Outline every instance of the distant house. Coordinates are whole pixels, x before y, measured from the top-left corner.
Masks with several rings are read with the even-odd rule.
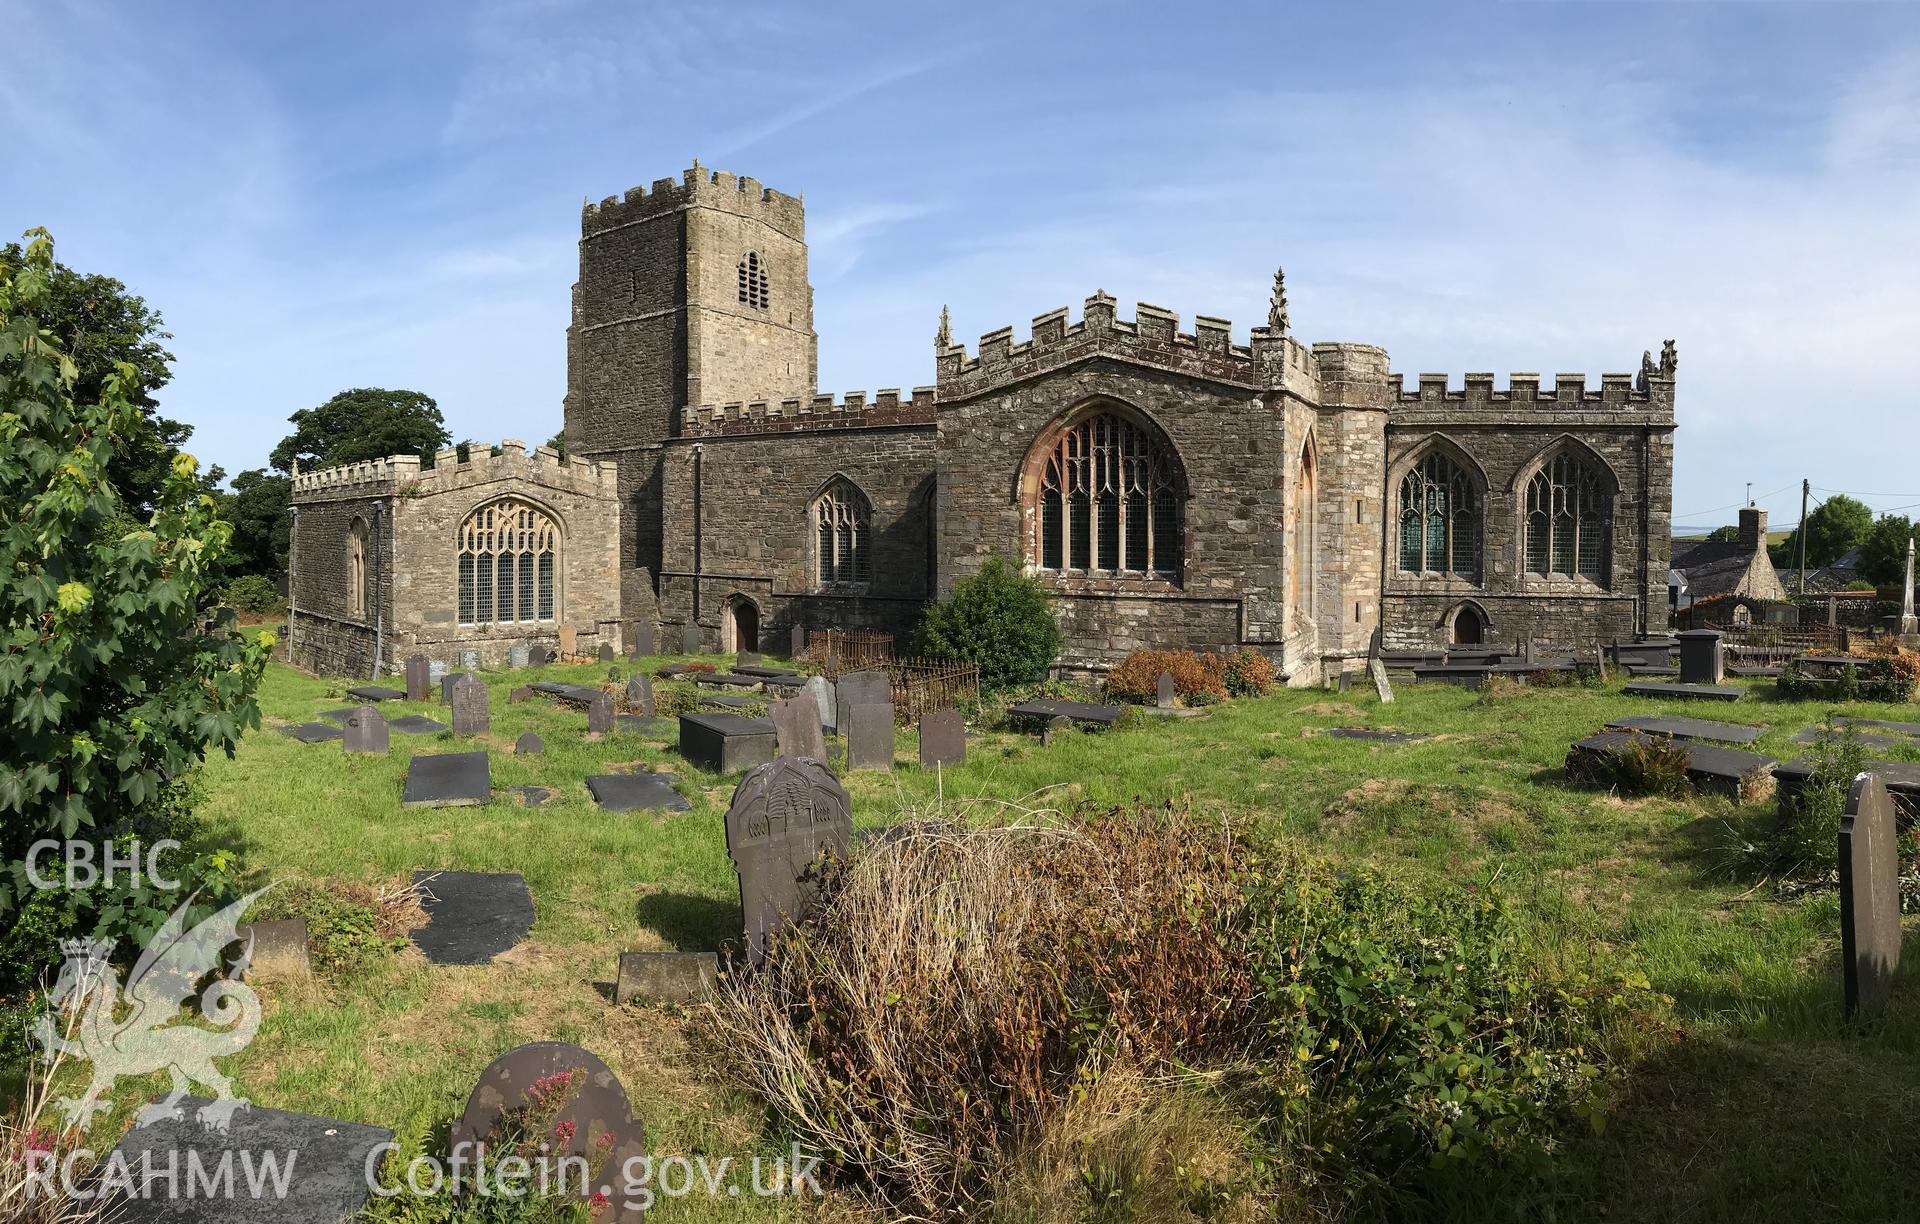
[[[1767,511],[1749,505],[1741,510],[1737,540],[1672,540],[1670,583],[1678,608],[1732,595],[1764,602],[1787,600],[1787,593],[1767,551]]]

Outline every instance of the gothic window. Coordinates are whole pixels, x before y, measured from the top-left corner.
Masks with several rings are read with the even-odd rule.
[[[556,559],[561,535],[551,517],[528,503],[510,498],[488,504],[474,511],[461,526],[458,538],[458,621],[462,625],[532,623],[556,620]]]
[[[1526,494],[1525,559],[1527,572],[1537,575],[1580,576],[1599,582],[1605,581],[1606,537],[1610,509],[1607,485],[1596,465],[1573,452],[1561,452],[1530,479]]]
[[[349,526],[347,556],[347,598],[349,613],[356,617],[364,617],[367,612],[367,562],[368,526],[366,520],[356,517]]]
[[[1436,450],[1427,455],[1401,480],[1399,498],[1399,570],[1404,573],[1451,574],[1477,581],[1480,575],[1482,512],[1479,491],[1473,479],[1447,455]]]
[[[813,523],[816,541],[816,582],[822,588],[864,585],[871,580],[871,508],[868,499],[848,480],[840,478],[833,481],[814,502]]]
[[[1315,490],[1315,462],[1310,443],[1302,452],[1292,509],[1293,526],[1291,548],[1292,604],[1297,614],[1310,615],[1313,610],[1311,575],[1310,571],[1314,548]]]
[[[1102,575],[1130,575],[1178,578],[1182,556],[1182,481],[1171,451],[1156,432],[1115,412],[1102,411],[1085,416],[1047,440],[1037,462],[1035,533],[1030,552],[1033,564],[1041,570]]]
[[[767,309],[769,305],[769,279],[765,264],[756,252],[749,252],[738,263],[738,301],[756,309]]]

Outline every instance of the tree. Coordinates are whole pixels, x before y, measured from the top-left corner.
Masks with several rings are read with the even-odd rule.
[[[1704,538],[1709,542],[1738,542],[1740,535],[1739,528],[1733,524],[1714,529]]]
[[[262,469],[250,469],[235,476],[232,481],[232,492],[223,508],[223,515],[233,526],[231,565],[236,574],[274,575],[285,572],[290,544],[292,478]]]
[[[160,416],[153,394],[170,382],[173,356],[163,343],[171,338],[162,317],[115,277],[80,273],[55,262],[45,290],[36,303],[35,316],[75,366],[72,394],[79,403],[99,403],[106,379],[116,375],[119,363],[131,363],[135,372],[121,385],[136,413],[116,429],[107,476],[130,514],[150,513],[170,473],[173,458],[192,433],[192,426]],[[0,247],[0,274],[17,277],[26,266],[26,252],[18,242]],[[224,475],[217,466],[200,479],[202,490],[211,491]]]
[[[1836,495],[1809,512],[1805,522],[1806,544],[1806,565],[1811,569],[1833,564],[1862,543],[1873,526],[1873,513],[1865,504],[1844,495]],[[1776,552],[1776,565],[1795,569],[1799,564],[1800,528],[1795,528]]]
[[[11,866],[0,882],[0,912],[9,912],[37,896],[25,870],[26,849],[39,838],[117,837],[165,814],[177,799],[176,781],[212,747],[230,752],[244,730],[260,724],[254,696],[273,636],[242,636],[213,587],[231,536],[189,455],[175,455],[149,515],[131,527],[111,479],[116,444],[141,416],[131,392],[142,383],[139,366],[123,360],[101,379],[95,399],[75,399],[79,370],[47,325],[55,268],[50,235],[35,229],[16,269],[0,273],[0,501],[8,510],[0,522],[0,603],[8,647],[0,659],[0,710],[5,710],[10,732],[0,744],[0,859]]]
[[[296,429],[273,450],[269,462],[277,471],[290,474],[295,461],[305,470],[403,454],[418,454],[428,459],[450,439],[442,414],[432,398],[416,391],[358,388],[340,392],[318,407],[296,411],[289,419]]]
[[[972,662],[979,666],[981,686],[991,689],[1042,680],[1061,650],[1062,636],[1049,607],[1047,592],[1036,579],[1020,574],[1004,557],[990,557],[976,576],[957,583],[951,597],[927,609],[920,630],[920,652],[928,657]]]
[[[563,461],[568,457],[565,431],[563,429],[550,438],[545,445],[558,452]]]
[[[1904,582],[1908,540],[1920,540],[1920,528],[1905,516],[1886,515],[1876,521],[1860,546],[1858,570],[1863,577],[1881,586],[1892,586]]]

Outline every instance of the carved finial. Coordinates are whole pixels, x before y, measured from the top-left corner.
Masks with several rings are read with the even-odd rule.
[[[1662,376],[1669,379],[1674,378],[1677,370],[1677,348],[1675,340],[1669,338],[1663,342],[1662,353],[1659,362],[1659,371]]]
[[[1289,316],[1283,269],[1276,269],[1271,296],[1268,325],[1270,333],[1278,338],[1286,335],[1289,327]]]
[[[943,305],[941,312],[939,325],[935,339],[936,348],[937,352],[943,352],[952,346],[952,337],[949,311],[947,306]]]
[[[1644,350],[1642,360],[1636,382],[1636,389],[1645,392],[1648,388],[1650,379],[1658,373],[1650,350]]]

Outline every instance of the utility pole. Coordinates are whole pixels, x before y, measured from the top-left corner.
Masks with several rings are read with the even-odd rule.
[[[1806,560],[1808,503],[1810,492],[1810,480],[1803,478],[1802,509],[1799,528],[1797,533],[1799,538],[1798,558],[1799,578],[1799,593],[1803,598],[1806,593]]]

